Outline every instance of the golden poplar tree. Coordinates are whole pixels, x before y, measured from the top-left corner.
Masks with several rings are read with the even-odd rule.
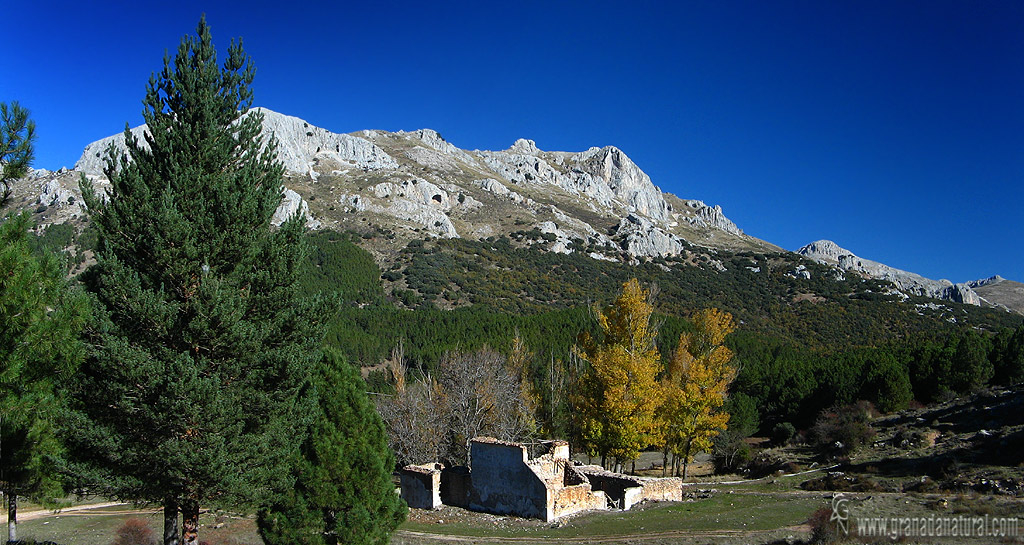
[[[738,372],[732,364],[733,352],[722,344],[726,336],[736,329],[730,313],[711,308],[700,311],[694,317],[695,332],[683,334],[661,382],[663,402],[658,412],[658,418],[667,466],[667,455],[670,450],[681,461],[685,479],[688,464],[696,453],[711,449],[713,438],[726,428],[730,414],[721,410],[725,401],[728,388]]]
[[[660,355],[655,344],[657,329],[650,321],[653,308],[650,291],[644,289],[635,278],[623,284],[622,292],[611,306],[603,310],[595,306],[595,312],[603,337],[597,341],[585,333],[574,353],[590,365],[578,380],[573,397],[583,445],[591,454],[600,454],[604,466],[609,455],[620,461],[636,459],[641,449],[655,442],[655,412],[660,403],[661,392],[656,378],[661,369]]]

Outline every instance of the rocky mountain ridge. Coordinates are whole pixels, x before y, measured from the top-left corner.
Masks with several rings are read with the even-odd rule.
[[[580,251],[595,259],[632,261],[686,256],[689,248],[704,256],[689,263],[721,270],[722,264],[714,257],[718,250],[776,253],[785,250],[746,234],[722,212],[722,208],[664,193],[623,151],[613,146],[596,147],[580,152],[542,151],[533,140],[518,139],[505,151],[461,150],[432,129],[393,132],[369,130],[348,134],[334,133],[298,118],[261,108],[265,133],[272,133],[278,141],[278,155],[288,171],[281,205],[274,217],[275,224],[300,211],[308,216],[308,227],[380,232],[393,243],[370,248],[383,264],[409,239],[431,237],[480,239],[508,235],[550,251],[564,253]],[[103,173],[107,149],[125,150],[121,133],[88,144],[73,170],[35,170],[16,187],[17,206],[43,214],[42,225],[76,220],[84,215],[77,178],[84,173],[102,192],[107,182]],[[980,296],[978,290],[1005,293],[1008,283],[996,291],[983,287],[1000,284],[997,278],[961,284],[927,278],[858,257],[830,241],[816,241],[795,253],[836,268],[839,273],[851,273],[892,282],[899,292],[977,305],[990,304],[1023,311]],[[793,277],[807,277],[807,270],[797,270]],[[147,127],[131,129],[139,138]]]
[[[826,265],[832,265],[843,271],[848,271],[861,274],[867,277],[891,282],[898,291],[910,295],[916,295],[974,305],[978,306],[984,303],[994,306],[1003,306],[996,302],[986,300],[978,294],[975,288],[1000,282],[1002,278],[997,275],[991,278],[961,283],[954,283],[946,279],[932,280],[917,274],[891,267],[878,262],[863,258],[829,240],[819,240],[801,247],[796,253]]]
[[[407,132],[366,131],[350,134],[334,133],[294,117],[257,107],[263,118],[264,131],[277,137],[279,157],[298,187],[290,187],[314,201],[325,184],[334,183],[328,191],[333,207],[306,206],[316,217],[329,216],[328,223],[352,223],[344,214],[387,217],[405,227],[448,238],[468,237],[475,238],[508,231],[471,216],[489,200],[508,201],[540,218],[517,217],[515,224],[544,229],[560,241],[552,250],[571,253],[573,239],[608,245],[616,238],[627,241],[625,251],[633,257],[663,257],[677,255],[688,242],[714,247],[750,247],[779,250],[771,245],[748,236],[723,214],[721,207],[665,195],[627,155],[615,146],[594,147],[582,152],[548,152],[540,150],[532,140],[518,139],[509,149],[497,151],[461,150],[430,129]],[[123,135],[114,135],[87,145],[74,169],[98,178],[102,177],[107,147],[123,153]],[[133,134],[140,137],[146,126],[132,128]],[[301,209],[303,205],[289,204],[289,209]]]

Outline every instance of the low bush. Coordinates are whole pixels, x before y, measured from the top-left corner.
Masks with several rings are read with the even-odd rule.
[[[157,545],[157,539],[153,531],[145,520],[138,518],[128,518],[117,531],[117,536],[111,545]]]
[[[849,454],[872,440],[875,434],[871,424],[872,418],[877,415],[871,403],[864,401],[859,401],[851,405],[827,409],[820,414],[809,435],[813,445],[824,454],[832,456]]]
[[[841,542],[847,537],[833,518],[833,509],[828,507],[823,507],[813,512],[807,521],[811,529],[811,537],[808,543],[819,544],[832,544]]]
[[[841,472],[831,472],[824,476],[803,482],[800,486],[803,490],[816,491],[868,492],[881,491],[884,489],[875,481],[865,476],[850,475]]]
[[[782,422],[773,427],[771,435],[771,440],[774,445],[780,446],[784,446],[790,442],[796,435],[797,431],[794,425],[789,422]]]

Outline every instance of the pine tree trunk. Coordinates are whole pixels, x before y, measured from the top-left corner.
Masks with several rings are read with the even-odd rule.
[[[182,536],[182,545],[199,545],[198,535],[199,505],[197,501],[191,500],[186,500],[181,507],[183,529]]]
[[[602,469],[607,469],[607,466],[606,455],[602,453],[601,458],[601,463]]]
[[[667,477],[668,467],[668,449],[667,444],[663,451],[663,477]]]
[[[8,496],[8,541],[12,542],[17,541],[17,495],[11,492]]]
[[[178,518],[178,506],[175,499],[169,498],[164,502],[164,522],[163,545],[179,545]]]

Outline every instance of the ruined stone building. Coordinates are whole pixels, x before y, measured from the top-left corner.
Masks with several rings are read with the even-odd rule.
[[[625,509],[645,500],[678,501],[682,500],[682,481],[678,478],[647,478],[630,476],[609,472],[598,466],[579,465],[570,459],[568,442],[553,441],[547,454],[530,459],[525,445],[484,437],[472,439],[470,452],[471,468],[461,467],[446,468],[441,464],[409,465],[400,471],[401,495],[412,508],[435,509],[444,504],[490,513],[535,518],[551,521],[563,516],[583,511],[614,508]]]

